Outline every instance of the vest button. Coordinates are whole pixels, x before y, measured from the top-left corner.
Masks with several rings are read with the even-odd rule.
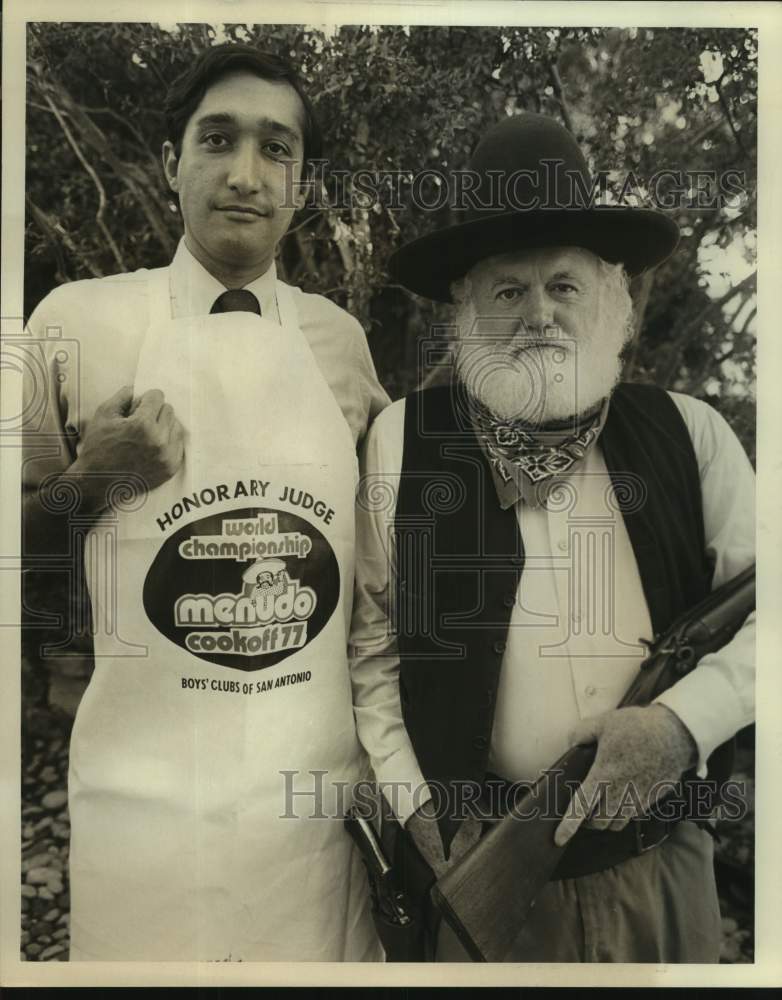
[[[491,707],[493,703],[494,699],[494,689],[490,688],[486,690],[486,694],[485,698],[487,707]]]
[[[510,557],[510,565],[517,567],[522,567],[524,564],[524,557],[519,555]]]
[[[506,648],[506,644],[505,640],[498,640],[493,643],[492,649],[497,655],[504,653]]]
[[[516,595],[513,593],[507,593],[503,599],[503,603],[506,608],[511,608],[515,605],[516,601]]]
[[[485,737],[476,737],[473,742],[474,747],[479,750],[483,750],[487,748],[488,742]]]

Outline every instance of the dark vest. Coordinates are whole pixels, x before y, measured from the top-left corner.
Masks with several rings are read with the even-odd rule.
[[[404,719],[424,777],[453,799],[456,782],[481,782],[485,777],[499,675],[509,621],[525,559],[515,509],[500,510],[490,469],[468,419],[462,388],[456,384],[424,390],[407,397],[402,472],[395,517],[397,564],[395,621],[400,653],[400,689]],[[614,393],[599,442],[633,548],[655,635],[710,591],[712,567],[706,558],[699,472],[690,436],[675,404],[663,389],[648,385],[621,384]],[[447,845],[459,824],[444,820],[439,824]]]

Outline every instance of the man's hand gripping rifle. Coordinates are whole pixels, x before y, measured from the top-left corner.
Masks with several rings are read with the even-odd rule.
[[[434,884],[431,897],[474,961],[504,961],[533,907],[538,893],[549,880],[567,847],[556,846],[553,835],[569,804],[575,788],[585,779],[595,759],[596,746],[579,744],[566,752],[477,844]],[[755,606],[755,569],[754,564],[711,594],[677,621],[664,634],[645,644],[649,650],[640,670],[618,707],[644,706],[694,668],[703,656],[720,648],[730,640]],[[709,759],[707,779],[717,785],[730,777],[734,745],[732,740],[717,748]],[[697,780],[693,771],[683,775],[684,782]]]

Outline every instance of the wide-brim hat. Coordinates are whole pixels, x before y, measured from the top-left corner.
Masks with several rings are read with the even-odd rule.
[[[394,279],[413,292],[440,301],[451,301],[450,285],[481,259],[509,251],[557,246],[577,246],[591,251],[609,263],[622,263],[629,276],[635,276],[669,258],[679,242],[677,223],[661,212],[645,208],[595,203],[596,187],[574,135],[553,119],[539,114],[525,113],[507,118],[490,128],[478,144],[468,166],[469,185],[462,179],[460,188],[465,206],[456,208],[461,221],[419,238],[398,249],[388,261]]]

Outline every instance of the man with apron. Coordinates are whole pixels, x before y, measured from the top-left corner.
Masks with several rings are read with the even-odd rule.
[[[54,324],[80,338],[78,370],[52,342],[41,350],[48,377],[43,438],[61,442],[60,450],[27,448],[25,530],[46,546],[63,522],[56,498],[74,490],[70,514],[80,519],[95,635],[95,671],[73,724],[69,780],[71,828],[71,960],[378,961],[383,955],[372,926],[364,872],[341,822],[355,784],[368,773],[355,731],[346,650],[353,584],[356,441],[388,399],[378,383],[361,329],[333,304],[275,280],[273,254],[302,198],[290,190],[319,143],[311,108],[288,65],[242,45],[211,48],[171,89],[166,107],[170,140],[164,146],[165,175],[180,201],[186,233],[169,268],[62,286],[37,309],[29,326],[43,338]]]

